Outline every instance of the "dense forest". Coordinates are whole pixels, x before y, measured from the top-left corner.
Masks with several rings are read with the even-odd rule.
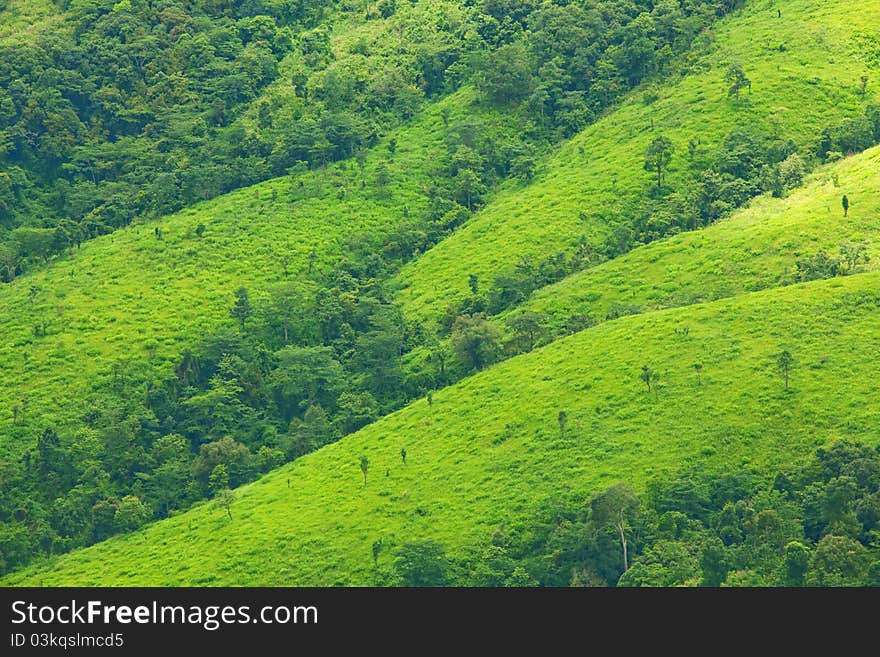
[[[440,180],[447,213],[472,211],[499,176],[515,175],[528,178],[534,171],[536,151],[585,127],[633,86],[687,65],[680,59],[711,21],[736,7],[736,1],[699,0],[682,7],[675,2],[485,3],[465,7],[457,20],[411,10],[396,23],[401,34],[418,31],[418,38],[392,47],[355,41],[340,56],[330,47],[329,19],[356,9],[289,0],[235,2],[127,1],[97,0],[58,4],[68,12],[66,29],[41,36],[38,44],[2,48],[0,71],[0,248],[5,280],[11,280],[30,263],[43,263],[90,238],[128,224],[136,217],[163,215],[193,203],[303,167],[321,167],[332,161],[352,157],[397,123],[412,117],[425,99],[449,93],[465,83],[477,86],[486,102],[516,110],[522,124],[519,140],[475,148],[472,135],[457,149],[446,180]],[[394,2],[380,2],[365,9],[366,20],[394,17]],[[426,20],[436,32],[425,36]],[[287,93],[269,93],[273,84]]]

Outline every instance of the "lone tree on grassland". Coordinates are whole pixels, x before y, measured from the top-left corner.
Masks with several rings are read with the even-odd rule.
[[[645,169],[648,171],[655,171],[657,176],[657,189],[660,190],[662,185],[662,177],[664,169],[668,166],[671,161],[674,151],[674,147],[670,139],[664,136],[659,136],[653,140],[646,150],[645,157]]]
[[[590,502],[591,512],[591,520],[596,528],[613,527],[617,532],[621,544],[624,572],[628,569],[627,534],[630,530],[630,522],[635,518],[639,505],[639,501],[631,487],[623,482],[619,482],[594,496]]]
[[[365,487],[367,482],[367,477],[369,466],[369,460],[364,454],[360,458],[360,468],[363,474],[364,482]]]
[[[784,379],[786,392],[789,388],[789,379],[790,371],[794,363],[793,355],[787,350],[783,350],[777,357],[777,365]]]
[[[381,539],[379,539],[372,544],[372,554],[374,562],[374,566],[378,567],[378,559],[381,552],[383,548],[383,543]]]
[[[242,286],[235,293],[235,300],[232,308],[230,314],[233,318],[239,320],[243,332],[246,320],[250,317],[252,310],[247,289]]]
[[[235,495],[232,490],[226,488],[216,493],[213,503],[217,507],[225,509],[230,520],[232,520],[231,507],[235,500]]]
[[[476,274],[470,273],[468,279],[468,285],[470,290],[473,295],[478,295],[479,278]]]
[[[728,96],[734,96],[738,100],[742,89],[745,88],[751,89],[751,81],[746,75],[741,65],[736,62],[729,67],[724,80],[732,85],[728,90]]]
[[[842,205],[844,212],[844,217],[847,217],[850,203],[847,195],[843,195],[842,200]]]
[[[654,376],[653,372],[647,365],[643,365],[641,372],[639,376],[641,380],[645,383],[649,393],[651,390],[651,384],[653,380]]]
[[[560,434],[563,438],[565,436],[566,426],[567,428],[568,417],[566,411],[560,410],[558,414],[558,422],[560,430]]]

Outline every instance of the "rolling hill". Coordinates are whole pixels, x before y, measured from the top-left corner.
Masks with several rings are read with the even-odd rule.
[[[876,269],[880,264],[880,197],[872,191],[880,188],[880,148],[873,149],[817,170],[804,186],[782,200],[767,196],[757,199],[746,208],[702,230],[685,233],[646,245],[615,259],[575,274],[539,290],[514,310],[499,316],[501,320],[521,311],[532,311],[546,316],[551,329],[560,333],[568,317],[586,313],[598,321],[604,319],[614,303],[642,312],[709,301],[792,283],[798,280],[797,261],[807,261],[823,250],[832,258],[838,257],[841,245],[863,244],[868,261],[858,263],[858,270]],[[853,197],[853,207],[845,218],[840,207],[842,195],[848,192]]]
[[[410,360],[423,359],[449,305],[465,301],[478,280],[482,291],[519,264],[585,248],[595,259],[489,319],[498,326],[525,310],[540,314],[556,337],[573,315],[588,315],[599,323],[477,372],[442,390],[415,386],[397,401],[407,406],[238,488],[228,511],[209,502],[69,554],[45,558],[0,578],[1,585],[205,585],[394,585],[394,551],[415,541],[436,540],[457,560],[485,548],[501,528],[524,527],[558,501],[584,509],[592,495],[621,480],[640,494],[694,466],[716,474],[744,468],[765,478],[806,462],[816,449],[849,440],[880,447],[874,371],[880,352],[880,146],[854,155],[816,152],[824,130],[862,116],[876,97],[874,79],[880,71],[880,6],[795,0],[785,4],[750,1],[703,32],[671,76],[640,85],[583,131],[543,152],[549,141],[513,142],[510,135],[534,130],[523,104],[513,112],[486,101],[481,82],[424,99],[410,118],[377,133],[374,144],[348,160],[297,165],[288,174],[208,200],[161,218],[145,217],[41,264],[0,289],[0,378],[0,483],[30,454],[45,426],[56,426],[73,449],[98,443],[80,424],[90,392],[123,373],[139,393],[154,376],[171,379],[185,352],[211,331],[235,324],[229,313],[235,290],[245,285],[258,306],[284,280],[306,281],[312,268],[330,272],[362,241],[384,251],[402,225],[447,236],[409,261],[387,286],[375,284],[403,310]],[[686,232],[669,230],[650,243],[611,248],[621,234],[636,235],[658,203],[677,197],[686,206],[695,171],[729,154],[730,136],[754,134],[805,161],[831,160],[773,198],[753,185],[725,218]],[[387,20],[353,10],[327,16],[334,62],[305,82],[311,99],[367,84],[364,68],[415,67],[420,19],[464,25],[453,3],[426,3],[403,9]],[[478,147],[453,148],[451,136],[466,143],[477,132],[495,151],[535,148],[535,176],[515,176],[499,164],[484,163],[492,181],[472,216],[470,190],[448,215],[440,201]],[[259,137],[270,111],[277,137],[300,122],[302,58],[296,51],[279,62],[281,74],[235,122],[248,138]],[[40,521],[66,507],[1,500],[9,531],[0,525],[0,548],[17,540],[18,515]],[[675,150],[662,185],[644,166],[646,147],[660,136],[670,138]],[[865,245],[860,257],[834,273],[806,271],[820,251],[833,258],[851,245]],[[49,25],[49,3],[18,12],[22,25]],[[739,66],[750,78],[749,87],[734,95],[724,75]],[[790,390],[777,365],[783,350],[793,355]],[[849,216],[843,217],[841,195],[850,199]]]
[[[861,42],[871,43],[872,25],[880,24],[880,6],[798,0],[786,3],[780,19],[773,3],[750,2],[742,11],[718,21],[711,46],[691,63],[689,74],[667,84],[632,94],[626,102],[558,149],[529,186],[502,193],[457,232],[404,269],[399,276],[399,298],[408,317],[436,320],[450,304],[467,296],[470,273],[487,282],[514,267],[525,256],[536,261],[560,251],[571,251],[579,238],[600,249],[615,225],[631,224],[635,218],[628,215],[628,203],[649,193],[651,176],[643,170],[645,150],[653,138],[662,134],[670,139],[676,149],[666,184],[676,190],[691,139],[707,149],[717,148],[732,130],[759,127],[808,151],[824,128],[861,113],[866,99],[858,92],[860,75],[876,76],[878,61]],[[752,91],[738,100],[728,97],[725,73],[731,63],[739,63],[752,81]]]
[[[30,427],[52,422],[62,426],[79,416],[81,400],[95,380],[111,375],[113,365],[148,354],[159,372],[170,372],[187,346],[207,330],[228,321],[234,291],[241,286],[251,287],[257,296],[271,283],[284,280],[285,259],[289,277],[302,277],[308,267],[310,252],[315,251],[317,268],[334,264],[342,255],[347,238],[358,233],[389,234],[403,220],[405,207],[416,213],[426,202],[421,189],[427,182],[430,169],[443,147],[440,112],[447,106],[453,119],[468,107],[461,94],[426,111],[414,124],[397,130],[387,137],[402,144],[390,160],[380,150],[366,159],[363,171],[346,163],[302,175],[276,179],[208,201],[157,221],[145,221],[87,242],[76,252],[1,288],[0,328],[6,337],[0,349],[0,358],[9,364],[0,387],[0,436],[10,436],[14,407],[23,408]],[[382,193],[360,184],[373,178],[380,162],[387,170],[390,182]],[[0,448],[22,452],[31,441],[14,446],[0,437]]]
[[[390,548],[411,540],[429,538],[443,542],[453,555],[488,541],[497,526],[524,522],[549,498],[585,499],[602,487],[622,478],[641,491],[651,478],[664,476],[697,461],[707,466],[751,466],[766,472],[802,461],[817,447],[845,437],[877,444],[878,410],[872,373],[880,351],[880,276],[870,273],[755,293],[698,306],[656,312],[606,323],[508,361],[435,394],[431,405],[422,400],[240,489],[229,520],[224,510],[207,505],[55,560],[48,567],[11,574],[1,581],[7,585],[368,585],[383,581],[385,570],[372,567],[371,544],[381,538]],[[788,393],[775,367],[775,354],[787,348],[797,359]],[[647,392],[637,374],[645,362],[662,375],[657,395]],[[560,409],[569,413],[571,430],[561,437],[555,420]],[[366,487],[357,463],[362,453],[371,459]],[[704,364],[701,385],[692,367],[694,361]],[[685,338],[673,330],[683,326],[691,328]],[[401,446],[408,450],[406,466],[399,457]]]

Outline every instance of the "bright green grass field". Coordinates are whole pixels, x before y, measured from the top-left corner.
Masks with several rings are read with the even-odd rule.
[[[19,406],[38,429],[38,422],[62,424],[83,414],[83,398],[96,376],[109,373],[113,365],[151,352],[158,371],[170,372],[185,347],[228,318],[234,291],[243,284],[251,289],[254,303],[271,283],[284,279],[282,260],[288,256],[290,277],[301,278],[306,270],[310,251],[316,250],[318,268],[334,265],[346,238],[361,231],[379,233],[393,229],[402,219],[404,206],[417,213],[424,205],[423,187],[429,182],[428,171],[444,147],[441,108],[448,105],[453,119],[467,113],[469,93],[464,91],[428,108],[416,121],[389,134],[400,144],[390,161],[384,140],[368,158],[365,170],[366,188],[361,188],[361,175],[354,163],[335,165],[298,178],[278,178],[200,204],[163,219],[122,229],[84,244],[79,251],[0,287],[0,363],[0,452],[10,448],[8,437],[14,406]],[[385,193],[377,194],[371,184],[378,161],[385,161],[391,181]],[[34,325],[46,322],[47,336],[35,336]],[[194,232],[200,223],[206,227],[201,239]],[[161,241],[153,235],[156,225],[163,231]]]
[[[664,134],[674,142],[677,151],[667,181],[676,185],[676,160],[684,161],[689,139],[699,139],[704,147],[717,146],[735,126],[761,125],[803,146],[813,143],[823,128],[862,112],[863,99],[857,90],[862,74],[878,80],[876,61],[862,44],[865,35],[877,36],[880,23],[880,2],[855,3],[844,0],[792,0],[784,4],[782,20],[777,18],[777,3],[756,1],[718,23],[713,44],[692,67],[693,73],[656,89],[660,99],[646,106],[643,91],[633,92],[622,106],[561,147],[532,184],[501,193],[461,229],[405,268],[399,277],[400,297],[408,317],[435,318],[451,303],[468,295],[468,274],[475,273],[486,286],[499,272],[510,269],[524,256],[540,258],[571,247],[582,234],[595,244],[602,244],[607,230],[606,218],[622,198],[641,196],[651,183],[651,176],[643,169],[645,148],[657,135]],[[728,98],[724,74],[731,62],[740,62],[753,83],[752,93],[737,101]]]
[[[880,268],[880,160],[880,146],[817,170],[800,189],[781,199],[765,196],[755,200],[746,208],[702,230],[685,233],[640,247],[620,257],[536,291],[529,300],[500,318],[525,310],[546,314],[551,327],[558,330],[572,314],[587,313],[599,320],[603,319],[612,303],[632,305],[648,311],[709,301],[776,286],[795,275],[797,260],[811,257],[823,249],[830,257],[837,257],[842,243],[866,243],[869,261],[858,268],[863,271]],[[843,193],[850,198],[851,206],[848,217],[844,218],[841,203]]]
[[[499,365],[435,394],[430,407],[424,399],[236,491],[231,522],[223,509],[205,506],[1,579],[3,585],[370,585],[381,577],[372,565],[371,546],[380,537],[389,548],[380,557],[379,571],[389,571],[394,547],[409,540],[437,539],[455,556],[488,540],[496,526],[524,523],[542,502],[555,497],[586,501],[592,493],[621,478],[642,491],[647,480],[699,463],[709,467],[754,467],[766,472],[807,459],[818,446],[846,437],[877,444],[876,364],[880,356],[880,273],[869,273],[754,293],[698,306],[661,311],[608,322]],[[775,354],[788,348],[796,360],[788,393],[775,366]],[[644,363],[661,374],[659,394],[648,393],[637,375]],[[357,460],[363,453],[371,459],[367,486],[363,485]],[[568,434],[560,437],[556,416],[561,409],[569,414]],[[694,374],[693,363],[703,364],[702,385]],[[691,329],[685,338],[673,330],[686,324]],[[398,451],[405,445],[408,463],[403,466]]]

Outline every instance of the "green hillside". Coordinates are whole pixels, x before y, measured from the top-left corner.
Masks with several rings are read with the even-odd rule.
[[[65,5],[64,20],[76,29],[49,43],[36,42],[4,50],[0,104],[0,244],[3,356],[9,366],[0,383],[0,449],[3,453],[0,510],[0,571],[14,570],[43,552],[69,551],[208,497],[221,481],[235,486],[335,439],[439,385],[432,376],[410,375],[400,366],[400,357],[425,337],[420,326],[403,324],[385,287],[389,274],[462,223],[508,178],[528,179],[541,152],[587,123],[643,79],[662,79],[663,66],[632,62],[633,39],[651,6],[609,0],[600,16],[536,5],[507,26],[503,8],[429,0],[408,6],[385,2],[363,8],[312,2],[143,3],[97,0]],[[641,57],[663,51],[666,65],[680,60],[721,11],[699,0],[642,43]],[[244,469],[209,480],[217,464],[196,475],[204,456],[227,445],[245,455]],[[571,30],[562,72],[545,61],[556,56],[559,20]],[[542,92],[539,116],[520,102],[522,89],[539,89],[546,78],[554,87]],[[304,378],[316,374],[315,359],[326,363],[330,381],[305,385]],[[584,73],[603,60],[612,88]],[[44,14],[19,12],[14,20],[42,24]],[[123,517],[134,503],[134,525]]]
[[[402,219],[405,205],[416,213],[425,203],[421,190],[427,179],[428,168],[443,150],[439,113],[443,106],[455,109],[463,104],[458,97],[427,112],[417,123],[393,133],[402,145],[391,160],[377,154],[366,159],[364,170],[337,164],[316,172],[274,180],[212,200],[160,220],[141,223],[85,243],[74,254],[1,288],[0,330],[6,337],[0,349],[0,358],[8,363],[0,390],[0,436],[8,436],[16,405],[33,428],[52,421],[63,425],[80,416],[81,401],[96,377],[111,374],[113,364],[149,357],[159,372],[170,372],[187,346],[208,329],[228,321],[234,291],[241,285],[264,290],[270,283],[285,280],[284,261],[290,278],[303,278],[312,251],[316,252],[318,268],[337,261],[349,236],[368,231],[378,235],[391,232]],[[380,158],[392,182],[382,193],[361,186],[361,181],[373,179]],[[9,446],[9,440],[0,438],[2,449],[24,450],[29,444]],[[195,232],[200,224],[205,228],[201,237]]]
[[[775,3],[749,2],[742,11],[718,22],[711,47],[690,65],[690,72],[678,81],[632,94],[627,102],[564,145],[545,163],[533,184],[503,193],[452,236],[409,265],[398,278],[403,289],[398,296],[410,318],[438,318],[450,304],[467,296],[469,274],[475,274],[487,284],[500,273],[509,272],[525,255],[536,261],[560,251],[572,251],[579,237],[600,250],[615,228],[633,225],[640,198],[650,193],[651,175],[643,169],[645,150],[657,135],[669,137],[675,148],[666,186],[682,194],[676,187],[689,181],[683,175],[690,140],[697,142],[697,151],[716,149],[733,129],[762,130],[780,140],[792,139],[803,151],[811,150],[822,130],[861,113],[865,100],[858,90],[862,74],[874,80],[879,62],[873,52],[880,15],[880,5],[798,0],[785,3],[780,19]],[[741,65],[752,82],[752,89],[738,100],[729,97],[725,73],[733,62]]]
[[[548,498],[581,499],[621,477],[642,491],[648,481],[693,465],[775,469],[804,461],[815,448],[846,437],[877,444],[874,366],[880,354],[880,277],[873,273],[793,286],[693,307],[658,312],[609,322],[511,360],[434,395],[432,406],[423,400],[241,489],[228,517],[223,509],[205,506],[137,532],[57,559],[49,566],[7,576],[3,584],[76,585],[293,585],[374,584],[389,564],[381,557],[378,571],[371,565],[371,544],[381,538],[390,548],[415,539],[434,538],[458,555],[475,544],[486,544],[498,525],[514,526],[528,519]],[[785,347],[796,357],[788,393],[775,366],[775,354]],[[657,394],[648,393],[637,375],[645,362],[662,374]],[[568,412],[570,431],[561,437],[555,420],[560,409]],[[369,476],[365,487],[357,463],[361,454],[370,457]],[[701,384],[691,365],[704,363]],[[398,453],[403,445],[409,454],[404,466]],[[674,332],[683,325],[691,328],[687,337]]]
[[[0,573],[0,585],[706,585],[880,585],[880,417],[874,373],[880,354],[880,5],[813,0],[694,0],[688,3],[617,0],[464,3],[454,0],[354,4],[291,0],[151,4],[111,0],[65,3],[0,1],[0,187]]]
[[[856,271],[880,268],[880,197],[875,190],[880,189],[880,148],[875,148],[818,170],[804,186],[783,199],[762,197],[728,218],[699,231],[685,233],[638,248],[618,258],[570,276],[535,292],[527,301],[499,319],[527,310],[543,314],[553,332],[560,332],[571,316],[585,313],[595,320],[603,320],[615,304],[625,312],[643,312],[709,301],[799,281],[797,261],[807,261],[823,251],[832,259],[839,258],[841,245],[865,245],[865,250],[857,265]],[[840,206],[845,192],[853,203],[846,218]]]

